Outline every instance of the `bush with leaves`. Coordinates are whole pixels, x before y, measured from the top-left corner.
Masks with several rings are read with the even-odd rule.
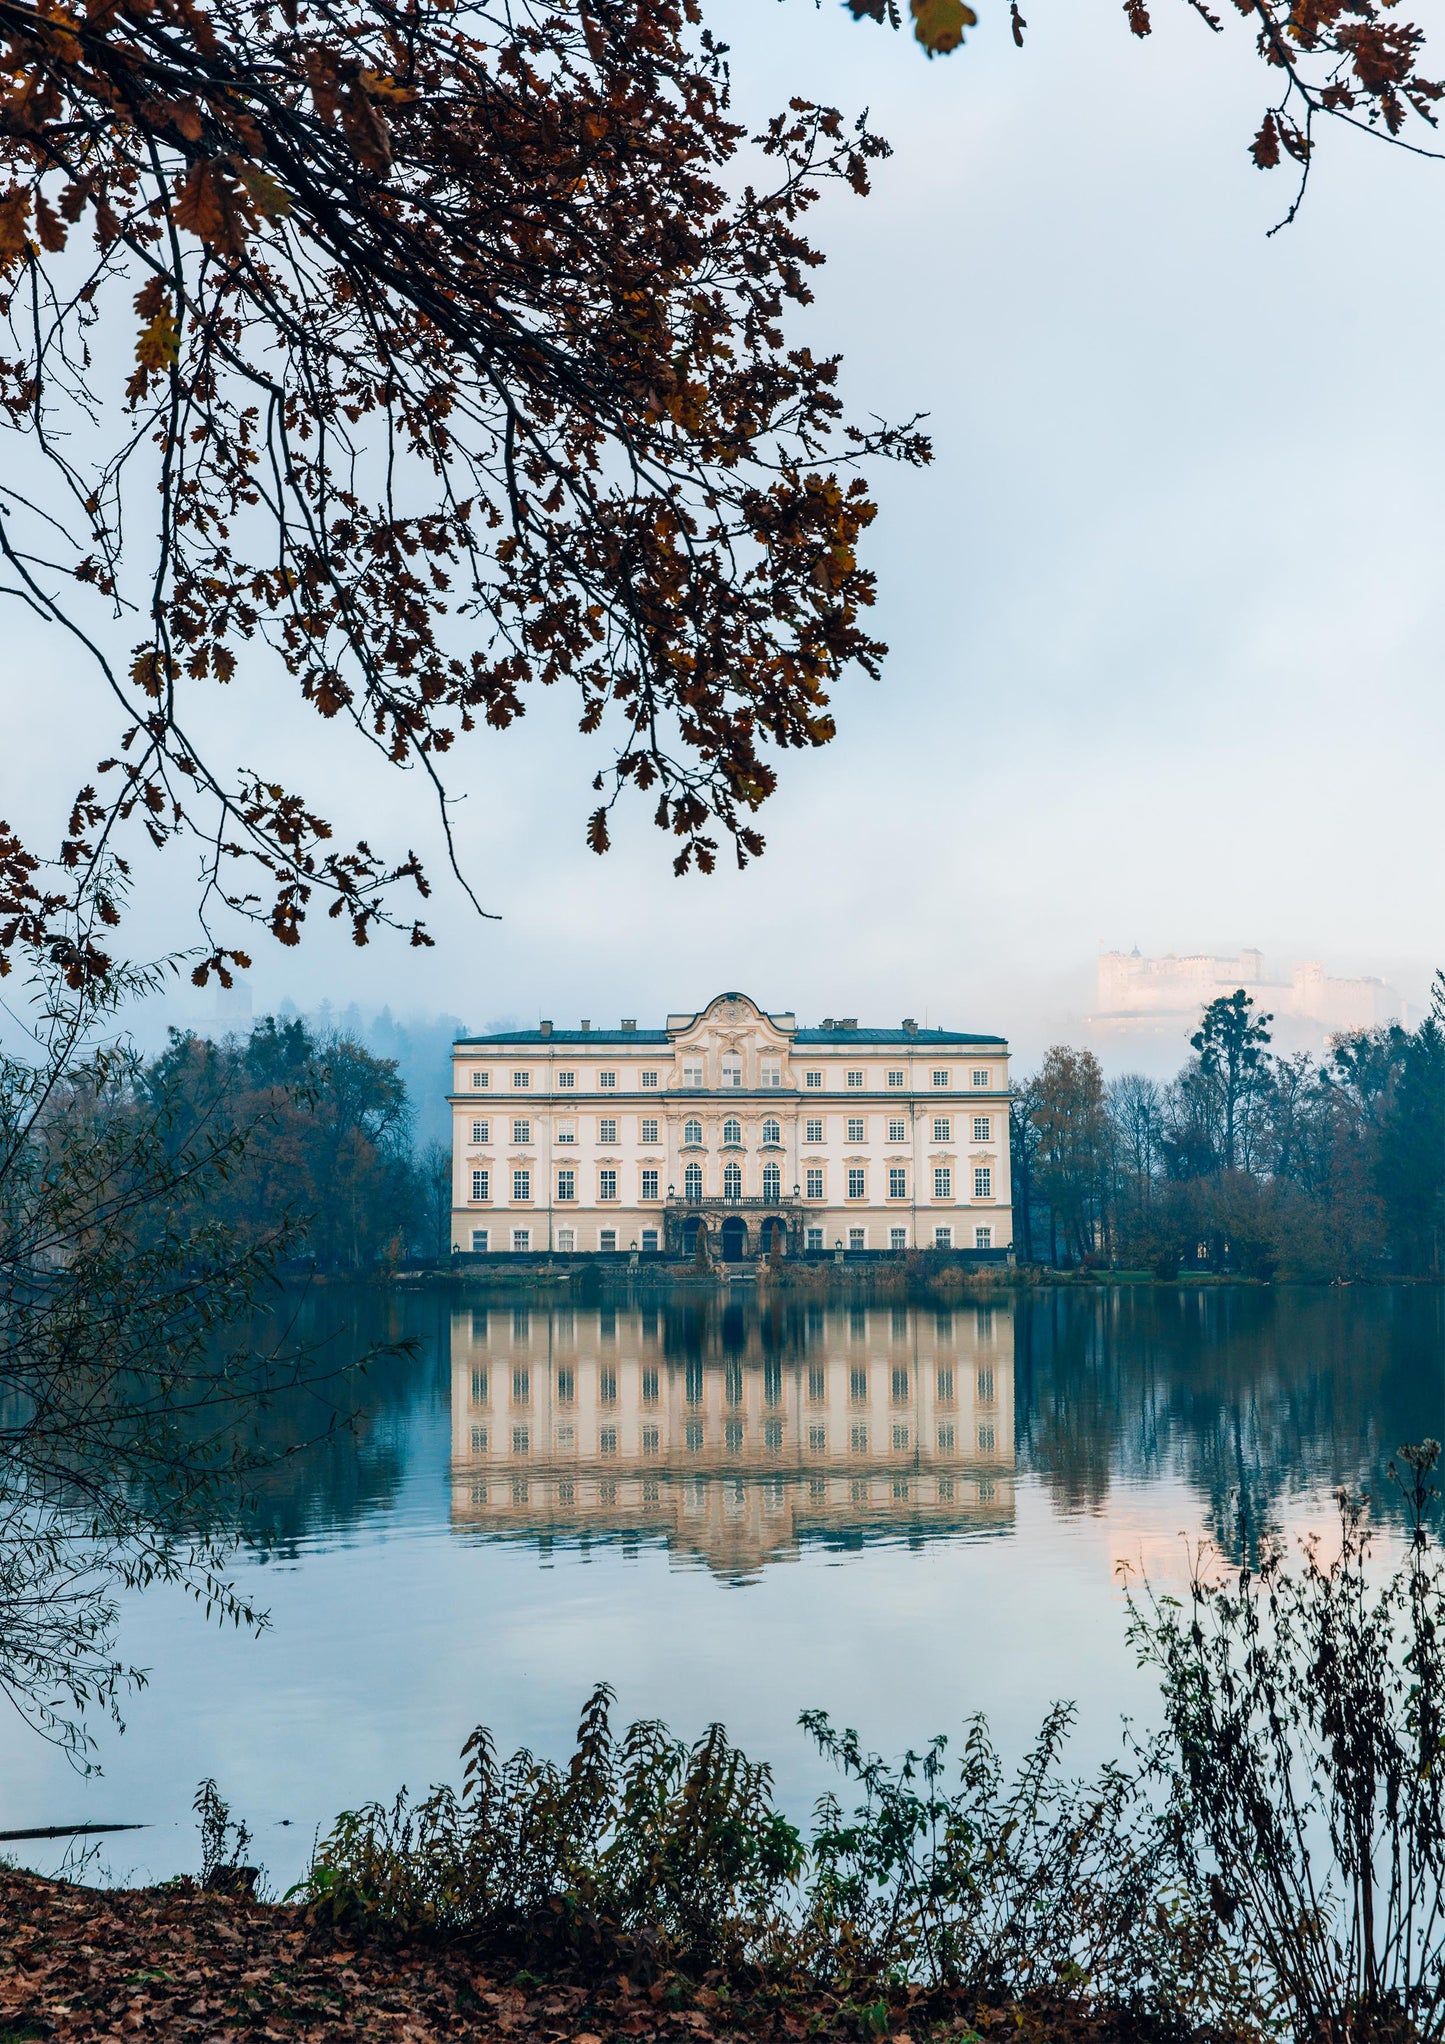
[[[1410,1531],[1406,1557],[1383,1574],[1374,1564],[1363,1501],[1341,1495],[1339,1550],[1327,1557],[1314,1537],[1305,1543],[1303,1568],[1291,1571],[1283,1542],[1272,1541],[1230,1576],[1197,1569],[1187,1605],[1166,1597],[1132,1600],[1132,1634],[1142,1657],[1161,1677],[1168,1741],[1160,1760],[1180,1819],[1201,1852],[1216,1913],[1262,1977],[1271,2016],[1301,2041],[1330,2038],[1341,2044],[1445,2037],[1445,1560],[1426,1529],[1438,1443],[1400,1450]]]

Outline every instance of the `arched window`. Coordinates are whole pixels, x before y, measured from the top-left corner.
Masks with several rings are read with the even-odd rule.
[[[723,1123],[722,1140],[725,1145],[740,1145],[742,1141],[742,1133],[740,1121],[734,1118],[729,1118]]]
[[[742,1169],[737,1163],[730,1163],[724,1167],[723,1186],[724,1198],[735,1199],[742,1197]]]
[[[702,1125],[699,1119],[690,1119],[684,1124],[683,1137],[684,1143],[688,1145],[701,1145],[703,1137]]]
[[[703,1196],[703,1175],[701,1166],[696,1163],[690,1163],[685,1167],[684,1178],[685,1197],[689,1201],[700,1201]]]
[[[776,1119],[768,1118],[762,1123],[762,1143],[767,1146],[781,1143],[781,1135],[780,1124]]]
[[[763,1198],[770,1201],[779,1201],[781,1194],[781,1181],[780,1166],[771,1163],[764,1166],[762,1177]]]

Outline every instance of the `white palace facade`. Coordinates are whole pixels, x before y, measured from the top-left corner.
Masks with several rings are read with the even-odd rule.
[[[776,1249],[787,1255],[945,1249],[981,1262],[1006,1255],[1012,1244],[1008,1126],[1008,1047],[1003,1037],[921,1028],[911,1020],[894,1029],[862,1028],[851,1018],[800,1029],[792,1013],[768,1013],[742,994],[730,991],[696,1014],[671,1014],[663,1030],[553,1026],[458,1039],[453,1045],[453,1248],[471,1254],[696,1254],[701,1230],[709,1255],[736,1262]]]

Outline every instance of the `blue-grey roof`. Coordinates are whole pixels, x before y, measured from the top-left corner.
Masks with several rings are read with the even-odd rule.
[[[462,1037],[454,1040],[454,1047],[458,1049],[473,1047],[545,1046],[551,1044],[582,1045],[619,1045],[652,1044],[666,1047],[671,1040],[666,1030],[591,1029],[587,1031],[559,1028],[545,1034],[540,1029],[503,1031],[486,1035]]]
[[[799,1029],[790,1040],[797,1046],[883,1046],[939,1048],[951,1046],[1000,1045],[1007,1040],[1001,1035],[982,1035],[927,1028],[914,1030],[861,1028],[846,1029]],[[504,1031],[455,1039],[454,1049],[560,1045],[575,1046],[648,1045],[667,1046],[674,1040],[666,1030],[593,1029],[586,1031],[562,1028],[544,1034],[540,1029]]]
[[[978,1035],[935,1029],[922,1028],[912,1031],[858,1027],[845,1029],[799,1029],[792,1040],[798,1045],[835,1045],[839,1043],[881,1046],[906,1046],[913,1044],[930,1047],[1001,1044],[1007,1040],[1000,1035]]]

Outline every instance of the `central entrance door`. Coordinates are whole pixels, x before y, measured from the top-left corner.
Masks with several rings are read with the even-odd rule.
[[[721,1229],[721,1254],[724,1262],[735,1262],[743,1260],[747,1246],[747,1233],[746,1222],[739,1216],[729,1216],[723,1221]]]

